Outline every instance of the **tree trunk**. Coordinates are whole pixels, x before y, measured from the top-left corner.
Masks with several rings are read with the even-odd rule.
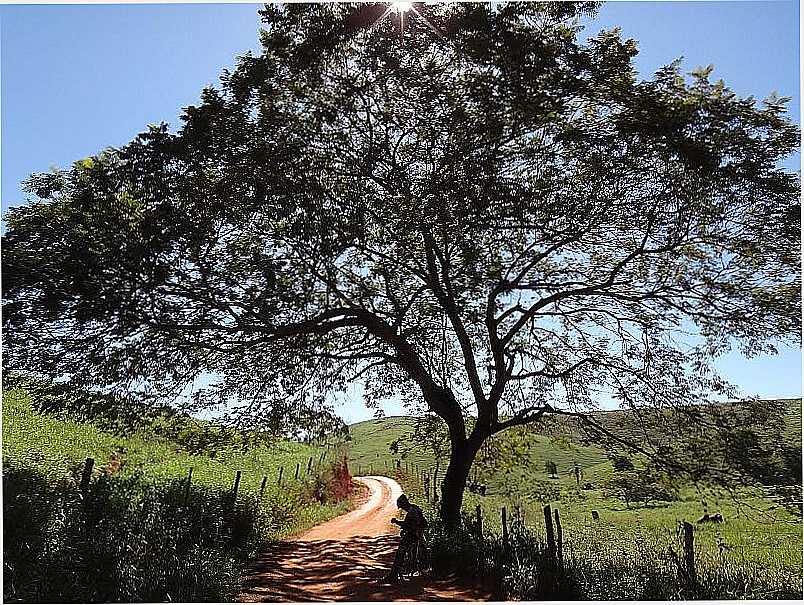
[[[442,487],[440,513],[441,518],[445,525],[455,527],[460,523],[460,514],[465,487],[477,449],[471,446],[464,440],[461,444],[453,444],[448,467],[444,475]]]

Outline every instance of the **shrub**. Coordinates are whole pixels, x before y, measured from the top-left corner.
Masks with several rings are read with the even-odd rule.
[[[255,556],[269,541],[301,525],[317,522],[315,515],[336,512],[332,509],[312,507],[308,497],[311,484],[299,484],[267,495],[261,502],[255,494],[241,493],[234,503],[230,492],[193,484],[187,492],[186,480],[155,481],[137,473],[129,476],[99,474],[83,497],[75,479],[52,480],[37,469],[10,460],[4,466],[4,599],[9,602],[84,602],[227,601],[235,599],[239,590],[239,573],[244,561]]]
[[[124,477],[100,475],[83,498],[72,481],[66,480],[53,484],[33,469],[7,465],[4,469],[4,598],[8,601],[91,602],[150,601],[216,601],[230,599],[237,594],[240,562],[255,553],[258,545],[256,502],[250,499],[233,504],[228,494],[197,487],[192,487],[185,506],[185,482],[177,480],[157,484],[139,476]]]
[[[677,500],[677,495],[663,475],[642,470],[640,471],[623,471],[617,473],[605,483],[607,495],[617,497],[623,500],[627,504],[642,502],[645,507],[652,501],[672,501]]]
[[[566,544],[561,566],[555,562],[544,541],[513,518],[507,544],[498,536],[485,532],[482,536],[473,530],[473,523],[465,517],[463,527],[448,529],[436,519],[430,529],[431,560],[435,573],[457,572],[468,578],[485,578],[494,600],[646,600],[770,598],[796,600],[802,597],[800,577],[791,572],[770,572],[766,569],[752,569],[726,564],[722,561],[700,561],[697,579],[689,578],[678,553],[661,549],[657,544],[635,544],[632,551],[604,553],[575,549]]]

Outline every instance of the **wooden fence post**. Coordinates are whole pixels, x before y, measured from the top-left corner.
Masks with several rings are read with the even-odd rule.
[[[94,465],[94,458],[89,457],[85,459],[85,463],[80,484],[80,491],[85,498],[88,490],[92,472]]]
[[[260,490],[260,499],[263,496],[268,478],[267,476],[263,476],[261,483]]]
[[[240,483],[241,479],[242,471],[238,470],[236,474],[232,490],[232,499],[233,503],[236,501]]]
[[[697,582],[697,575],[695,567],[694,548],[694,537],[693,533],[694,529],[692,525],[688,521],[683,521],[684,541],[684,555],[688,576],[692,582]]]
[[[507,513],[506,508],[504,505],[501,510],[502,537],[504,543],[507,544],[508,542],[508,532]]]
[[[193,471],[193,468],[191,467],[188,472],[184,493],[183,506],[187,507],[188,503]]]
[[[311,456],[308,461],[307,469],[306,474],[308,475],[310,474],[312,465],[313,459]]]
[[[298,481],[300,469],[300,462],[297,462],[294,479]]]
[[[546,505],[543,510],[546,530],[546,536],[549,554],[552,559],[555,560],[556,552],[556,546],[551,509],[550,505]]]
[[[479,536],[482,536],[483,529],[482,516],[482,511],[479,503],[476,507],[476,522],[477,532]]]
[[[563,567],[563,532],[560,517],[559,509],[555,509],[554,513],[556,528],[557,556],[558,564]]]
[[[280,466],[278,477],[278,484],[282,485],[281,484],[283,475],[283,468],[284,467]]]

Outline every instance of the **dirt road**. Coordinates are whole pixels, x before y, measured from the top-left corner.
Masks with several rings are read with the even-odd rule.
[[[479,590],[462,586],[455,578],[435,579],[415,577],[396,585],[382,584],[380,580],[390,567],[398,541],[398,528],[390,523],[390,518],[401,513],[395,503],[402,490],[397,482],[386,477],[371,476],[355,478],[368,487],[369,497],[356,510],[319,525],[302,535],[276,545],[251,565],[243,580],[241,600],[249,602],[276,601],[458,601],[487,600],[490,596]]]

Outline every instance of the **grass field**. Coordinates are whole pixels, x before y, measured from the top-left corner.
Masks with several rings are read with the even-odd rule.
[[[615,470],[602,449],[539,436],[525,456],[505,472],[498,472],[487,479],[488,489],[486,497],[467,492],[464,499],[464,512],[474,515],[475,507],[481,506],[486,528],[499,532],[502,507],[506,507],[509,517],[515,509],[521,510],[527,526],[537,535],[544,534],[543,505],[545,484],[560,488],[560,496],[548,499],[551,507],[560,509],[567,547],[605,558],[624,560],[638,556],[641,547],[647,546],[662,552],[678,544],[677,528],[680,521],[695,522],[705,512],[721,512],[726,523],[696,525],[696,551],[699,558],[714,566],[727,564],[766,575],[778,574],[780,583],[801,584],[802,548],[802,520],[767,499],[762,493],[745,490],[733,493],[688,485],[679,489],[679,500],[654,506],[627,505],[601,488]],[[389,443],[413,431],[413,418],[389,417],[351,425],[349,458],[354,473],[380,472],[394,467],[399,457],[389,452]],[[415,477],[426,469],[433,475],[435,461],[420,448],[401,459],[402,470]],[[790,439],[798,439],[801,433],[801,402],[790,402],[787,417]],[[576,463],[582,470],[581,484],[591,483],[594,489],[579,489],[573,471]],[[550,478],[544,469],[547,459],[556,463],[559,478]],[[592,521],[592,510],[598,511],[599,521]],[[424,497],[421,492],[417,495],[420,502]]]
[[[36,412],[29,396],[23,390],[10,390],[3,395],[3,442],[4,486],[9,472],[9,485],[23,494],[19,505],[4,501],[4,511],[26,529],[25,539],[53,536],[58,540],[90,540],[82,526],[83,504],[74,497],[85,457],[96,460],[93,482],[118,504],[96,503],[99,515],[107,511],[117,533],[84,564],[89,569],[108,558],[110,551],[134,567],[152,559],[149,573],[158,573],[176,553],[178,537],[159,537],[163,531],[197,535],[225,500],[219,499],[230,490],[237,470],[242,472],[240,491],[243,505],[235,518],[215,524],[215,540],[198,556],[199,567],[179,578],[161,578],[165,593],[132,590],[124,600],[164,600],[165,596],[187,595],[181,600],[230,599],[237,585],[238,566],[261,540],[279,539],[347,511],[348,502],[316,503],[310,489],[322,469],[346,452],[353,474],[392,474],[399,462],[406,490],[434,516],[436,511],[426,503],[418,478],[424,470],[434,475],[436,462],[421,446],[394,455],[389,445],[413,431],[412,417],[390,417],[351,425],[347,447],[329,449],[288,441],[246,451],[235,448],[219,450],[214,457],[187,454],[179,444],[145,431],[121,438],[94,425]],[[772,598],[801,592],[802,521],[757,492],[741,491],[737,495],[685,486],[679,490],[679,500],[654,506],[628,506],[601,489],[614,470],[603,449],[538,434],[530,448],[508,468],[482,478],[489,488],[485,497],[466,492],[463,509],[470,515],[480,505],[488,535],[500,534],[500,511],[505,506],[509,520],[516,509],[537,541],[544,538],[543,507],[545,486],[556,488],[548,503],[561,512],[566,552],[577,557],[584,574],[606,565],[609,581],[624,570],[644,570],[678,545],[677,526],[683,520],[694,522],[704,512],[721,512],[726,520],[723,524],[695,525],[696,557],[703,569],[733,576],[727,583],[732,591],[736,583],[762,578],[762,584],[741,591],[712,594]],[[71,551],[69,541],[49,554],[51,563],[41,569],[39,581],[52,583],[52,573],[62,573],[65,587],[70,581]],[[184,512],[170,503],[185,492],[181,484],[192,467],[195,518],[183,526]],[[123,554],[126,540],[136,535],[144,521],[150,537],[143,552],[159,552],[161,559]],[[788,408],[787,426],[791,443],[801,435],[801,409],[799,400]],[[29,532],[28,502],[35,508],[42,504],[42,537]],[[225,535],[240,523],[248,525],[251,537],[236,543]],[[181,593],[190,573],[206,578],[208,586]],[[155,513],[143,521],[137,507],[140,498],[153,503]],[[548,459],[557,465],[558,478],[549,477],[544,466]],[[636,594],[625,589],[603,594],[599,597]],[[268,477],[264,498],[258,498],[262,476]],[[583,471],[580,487],[573,472],[576,464]],[[73,517],[73,525],[60,523],[65,511]],[[314,470],[308,478],[305,468],[312,458]],[[201,546],[190,541],[188,554]],[[282,485],[278,483],[279,468],[284,469]],[[599,521],[592,521],[592,511],[598,511]],[[441,477],[447,460],[440,461]],[[116,591],[120,581],[106,588]],[[293,478],[298,464],[301,477]]]
[[[241,492],[258,493],[263,476],[268,476],[267,493],[277,490],[279,469],[283,468],[283,483],[293,482],[297,464],[300,468],[300,478],[305,478],[307,465],[312,457],[314,468],[318,467],[322,452],[321,448],[290,441],[277,442],[272,448],[259,447],[245,452],[225,450],[213,458],[202,455],[191,455],[184,452],[169,440],[138,434],[126,438],[102,431],[91,424],[62,419],[34,412],[29,395],[21,390],[12,390],[3,395],[3,460],[7,463],[19,462],[29,466],[35,466],[54,479],[70,476],[83,466],[86,457],[95,459],[96,475],[114,459],[123,461],[119,472],[124,476],[139,472],[153,479],[174,479],[186,477],[189,469],[193,468],[193,483],[215,488],[231,488],[237,470],[242,472],[240,487]]]
[[[293,442],[280,442],[269,448],[259,447],[246,452],[233,448],[216,451],[214,457],[186,454],[178,444],[144,431],[125,437],[102,431],[96,425],[38,413],[26,391],[10,390],[3,395],[3,427],[4,601],[9,602],[93,602],[230,601],[238,597],[240,567],[273,541],[304,530],[350,509],[348,478],[331,468],[332,457],[321,461],[321,449]],[[79,489],[82,468],[87,457],[95,459],[95,467],[87,489]],[[236,471],[242,472],[236,501],[231,496]],[[263,476],[269,477],[263,494],[259,493]],[[278,483],[279,468],[284,468],[283,481]],[[187,483],[188,470],[192,469],[192,484]],[[312,458],[311,473],[306,467]]]

